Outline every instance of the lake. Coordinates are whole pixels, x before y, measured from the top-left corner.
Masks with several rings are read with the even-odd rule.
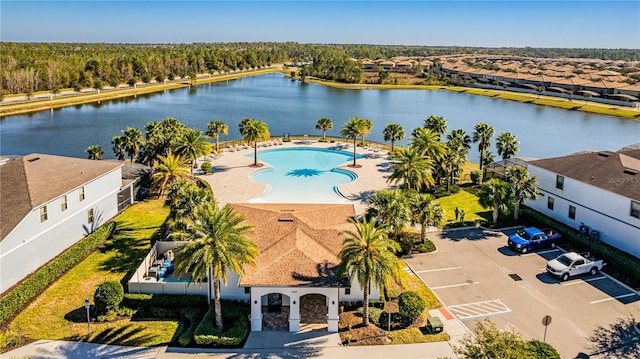
[[[91,145],[101,145],[105,151],[105,158],[114,158],[110,142],[112,137],[120,134],[127,126],[136,127],[144,131],[144,125],[151,120],[159,121],[167,117],[174,117],[186,125],[206,130],[206,123],[214,119],[229,123],[229,136],[221,136],[221,140],[241,139],[237,124],[244,118],[249,117],[266,121],[272,136],[293,135],[321,135],[321,131],[315,129],[316,121],[322,117],[331,118],[335,129],[328,131],[327,136],[340,136],[340,127],[353,116],[368,118],[375,124],[368,139],[383,142],[382,129],[389,123],[398,123],[406,130],[407,138],[398,144],[407,144],[412,129],[423,125],[425,119],[431,115],[444,116],[450,129],[461,128],[471,136],[474,124],[485,121],[496,129],[491,149],[495,154],[495,137],[502,132],[512,132],[520,141],[520,157],[544,158],[564,155],[585,150],[616,150],[633,143],[640,142],[640,121],[552,108],[486,97],[440,90],[361,90],[339,89],[293,81],[280,74],[267,74],[132,97],[2,118],[0,122],[0,155],[22,155],[32,153],[42,153],[81,157],[86,157],[85,148]],[[473,162],[479,161],[475,148],[468,159]]]

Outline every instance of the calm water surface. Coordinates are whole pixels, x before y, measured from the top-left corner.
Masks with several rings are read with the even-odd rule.
[[[226,122],[230,125],[229,136],[222,136],[221,140],[241,139],[237,124],[247,116],[267,122],[272,136],[291,135],[321,135],[314,125],[320,117],[329,117],[334,123],[334,129],[327,132],[327,136],[339,136],[341,126],[352,116],[368,118],[375,124],[368,138],[383,142],[382,131],[386,124],[394,122],[402,125],[409,136],[412,129],[423,125],[424,119],[430,115],[438,115],[446,118],[449,129],[461,128],[471,134],[475,123],[486,122],[495,127],[495,135],[505,131],[515,134],[521,142],[519,156],[539,158],[560,156],[583,150],[616,150],[633,143],[640,142],[640,121],[577,112],[445,91],[407,90],[345,90],[292,81],[279,74],[269,74],[145,95],[124,99],[68,107],[60,109],[6,117],[0,120],[0,155],[39,153],[86,157],[85,148],[96,143],[105,149],[105,158],[113,158],[110,140],[128,126],[136,127],[144,131],[144,125],[151,120],[159,121],[166,117],[174,117],[186,125],[206,130],[207,122],[214,119]],[[477,151],[470,153],[470,161],[477,161]],[[495,153],[495,138],[491,150]],[[399,143],[408,143],[408,137]]]

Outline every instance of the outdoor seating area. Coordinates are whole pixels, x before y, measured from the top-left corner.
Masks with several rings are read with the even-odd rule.
[[[157,280],[162,279],[166,277],[174,272],[174,262],[173,264],[174,255],[172,250],[168,250],[161,255],[153,262],[148,271],[148,276],[156,279]]]

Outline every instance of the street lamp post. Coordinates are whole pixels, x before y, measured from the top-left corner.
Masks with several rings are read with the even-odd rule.
[[[88,336],[89,334],[90,336],[90,304],[89,299],[85,299],[84,305],[86,309],[87,323]]]

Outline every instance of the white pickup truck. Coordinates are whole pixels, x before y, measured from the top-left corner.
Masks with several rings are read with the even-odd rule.
[[[546,268],[548,273],[559,278],[563,281],[566,281],[570,277],[588,273],[591,275],[596,275],[603,268],[605,264],[603,260],[593,258],[589,253],[584,253],[580,254],[573,252],[567,252],[548,262]]]

